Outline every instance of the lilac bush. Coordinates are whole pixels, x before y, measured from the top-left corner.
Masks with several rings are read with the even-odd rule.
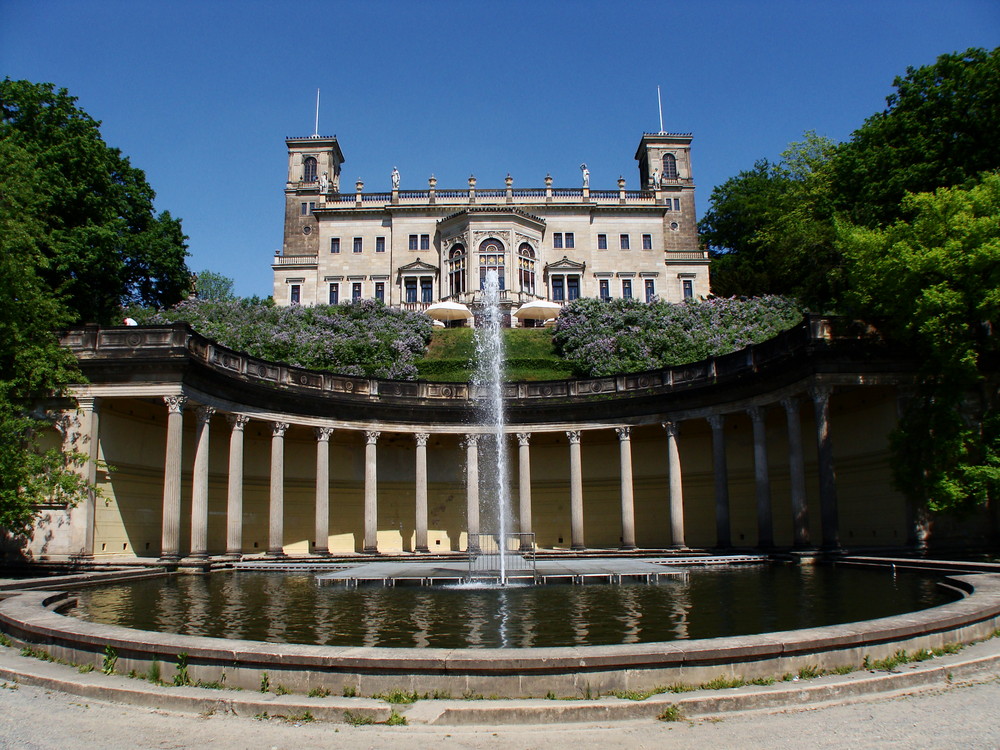
[[[218,301],[189,299],[168,310],[131,309],[128,313],[141,324],[162,324],[185,321],[201,334],[227,347],[260,358],[305,368],[330,371],[345,375],[410,380],[417,378],[416,359],[423,355],[431,335],[431,323],[426,315],[395,310],[376,300],[364,300],[336,305],[278,307],[257,298]]]
[[[566,306],[557,321],[552,339],[557,352],[572,363],[575,372],[581,376],[601,376],[654,369],[691,362],[728,353],[765,340],[793,326],[802,319],[802,311],[794,300],[778,296],[766,296],[757,298],[717,298],[673,304],[662,302],[646,303],[633,299],[602,300],[590,298],[577,300]]]

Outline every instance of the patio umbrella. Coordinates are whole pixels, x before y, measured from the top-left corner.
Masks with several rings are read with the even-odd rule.
[[[463,304],[450,301],[445,301],[432,304],[423,311],[432,319],[441,321],[450,320],[463,320],[473,318],[473,315],[469,308]]]
[[[544,300],[534,300],[522,306],[512,314],[519,319],[548,320],[556,317],[560,314],[562,307],[555,303]]]

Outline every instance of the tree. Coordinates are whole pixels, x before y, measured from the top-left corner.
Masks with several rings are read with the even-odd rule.
[[[156,215],[153,210],[154,193],[141,170],[134,168],[119,150],[107,146],[100,135],[99,123],[75,105],[76,100],[63,89],[56,91],[52,85],[6,79],[0,83],[0,140],[11,145],[6,158],[19,160],[19,174],[29,173],[31,195],[24,198],[36,222],[34,232],[39,262],[35,271],[50,288],[58,290],[75,322],[109,322],[117,320],[121,305],[136,302],[157,306],[170,306],[186,296],[190,275],[185,265],[186,245],[180,222],[166,212]]]
[[[217,302],[228,301],[235,299],[233,279],[211,270],[203,270],[195,275],[194,291],[198,299]]]
[[[183,297],[190,280],[184,261],[186,250],[180,224],[167,213],[153,215],[153,193],[142,173],[101,139],[97,123],[75,105],[75,99],[52,85],[7,80],[0,81],[0,526],[16,533],[29,531],[38,503],[53,500],[72,503],[90,489],[76,470],[85,456],[44,447],[54,421],[43,408],[46,401],[61,395],[68,384],[82,380],[73,356],[59,346],[55,330],[82,321],[119,321],[120,306],[133,300],[166,306]]]
[[[989,174],[972,188],[946,188],[906,197],[901,210],[912,218],[881,229],[870,229],[840,222],[839,233],[848,268],[848,285],[843,299],[849,313],[877,322],[888,338],[906,347],[923,363],[920,388],[911,401],[894,438],[897,483],[912,498],[934,510],[972,504],[994,505],[1000,501],[1000,256],[1000,173]]]
[[[1000,168],[1000,47],[990,51],[975,49],[940,56],[934,65],[907,69],[906,75],[894,80],[895,93],[888,96],[886,109],[867,119],[838,153],[834,165],[837,208],[846,212],[853,222],[868,226],[886,225],[901,216],[900,210],[905,193],[929,192],[939,187],[969,184],[982,172]]]

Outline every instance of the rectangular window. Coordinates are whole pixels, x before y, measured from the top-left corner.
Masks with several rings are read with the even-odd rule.
[[[688,299],[693,299],[693,284],[692,280],[688,279],[684,279],[682,282],[683,297],[686,301]]]
[[[664,204],[665,202],[665,210],[667,211],[671,211],[672,209],[672,205],[671,200],[670,198],[666,198]]]
[[[353,241],[353,253],[362,253],[363,249],[362,238],[360,237],[355,237]]]
[[[552,280],[552,301],[561,301],[565,300],[564,289],[564,282],[563,277],[554,277]]]
[[[309,205],[309,213],[311,214],[314,212],[315,208],[315,202],[310,202]]]
[[[574,233],[565,233],[565,248],[569,249],[573,249],[575,246],[575,242]]]
[[[652,250],[652,241],[651,234],[642,234],[642,248],[645,250]]]
[[[375,253],[385,253],[385,236],[380,236],[376,238],[376,246]]]
[[[605,250],[607,249],[607,234],[598,234],[597,240],[598,242],[598,249]]]
[[[329,305],[337,305],[339,302],[339,284],[335,283],[331,283],[329,286]]]
[[[352,300],[356,301],[361,299],[362,293],[362,284],[359,282],[354,282],[352,285]]]
[[[567,277],[567,298],[570,302],[579,298],[580,289],[579,276],[572,275]]]
[[[421,234],[420,237],[420,250],[429,250],[430,246],[429,241],[429,234]]]
[[[679,198],[674,198],[673,201],[673,209],[679,211],[680,209],[680,202]]]
[[[647,303],[653,302],[655,297],[655,291],[654,280],[650,279],[646,279],[644,283],[645,291],[645,299]]]
[[[384,302],[384,282],[375,282],[375,299]]]
[[[308,203],[304,202],[300,204],[300,215],[304,216],[308,214]]]
[[[425,303],[429,303],[433,302],[433,291],[432,278],[420,278],[421,302]]]
[[[330,241],[330,252],[334,254],[340,254],[340,237],[333,237]]]
[[[409,277],[404,280],[405,288],[405,303],[417,303],[417,279],[413,277]]]
[[[630,249],[629,236],[628,234],[620,234],[620,249],[625,250]]]
[[[301,298],[301,288],[299,284],[291,284],[290,287],[290,303],[294,305],[300,304]]]
[[[409,250],[414,251],[418,249],[418,235],[412,233],[409,237],[409,241],[408,246]]]
[[[609,281],[605,279],[601,279],[599,282],[599,294],[601,299],[606,301],[610,300]]]
[[[561,249],[563,246],[563,237],[562,233],[553,233],[553,248]]]
[[[632,285],[631,280],[627,279],[622,279],[622,299],[632,299]]]

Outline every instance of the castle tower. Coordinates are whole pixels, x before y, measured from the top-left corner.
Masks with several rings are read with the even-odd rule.
[[[328,197],[339,194],[341,169],[344,158],[336,136],[286,137],[288,153],[288,171],[285,191],[286,203],[283,255],[316,255],[318,247],[318,236],[313,211],[324,206]]]

